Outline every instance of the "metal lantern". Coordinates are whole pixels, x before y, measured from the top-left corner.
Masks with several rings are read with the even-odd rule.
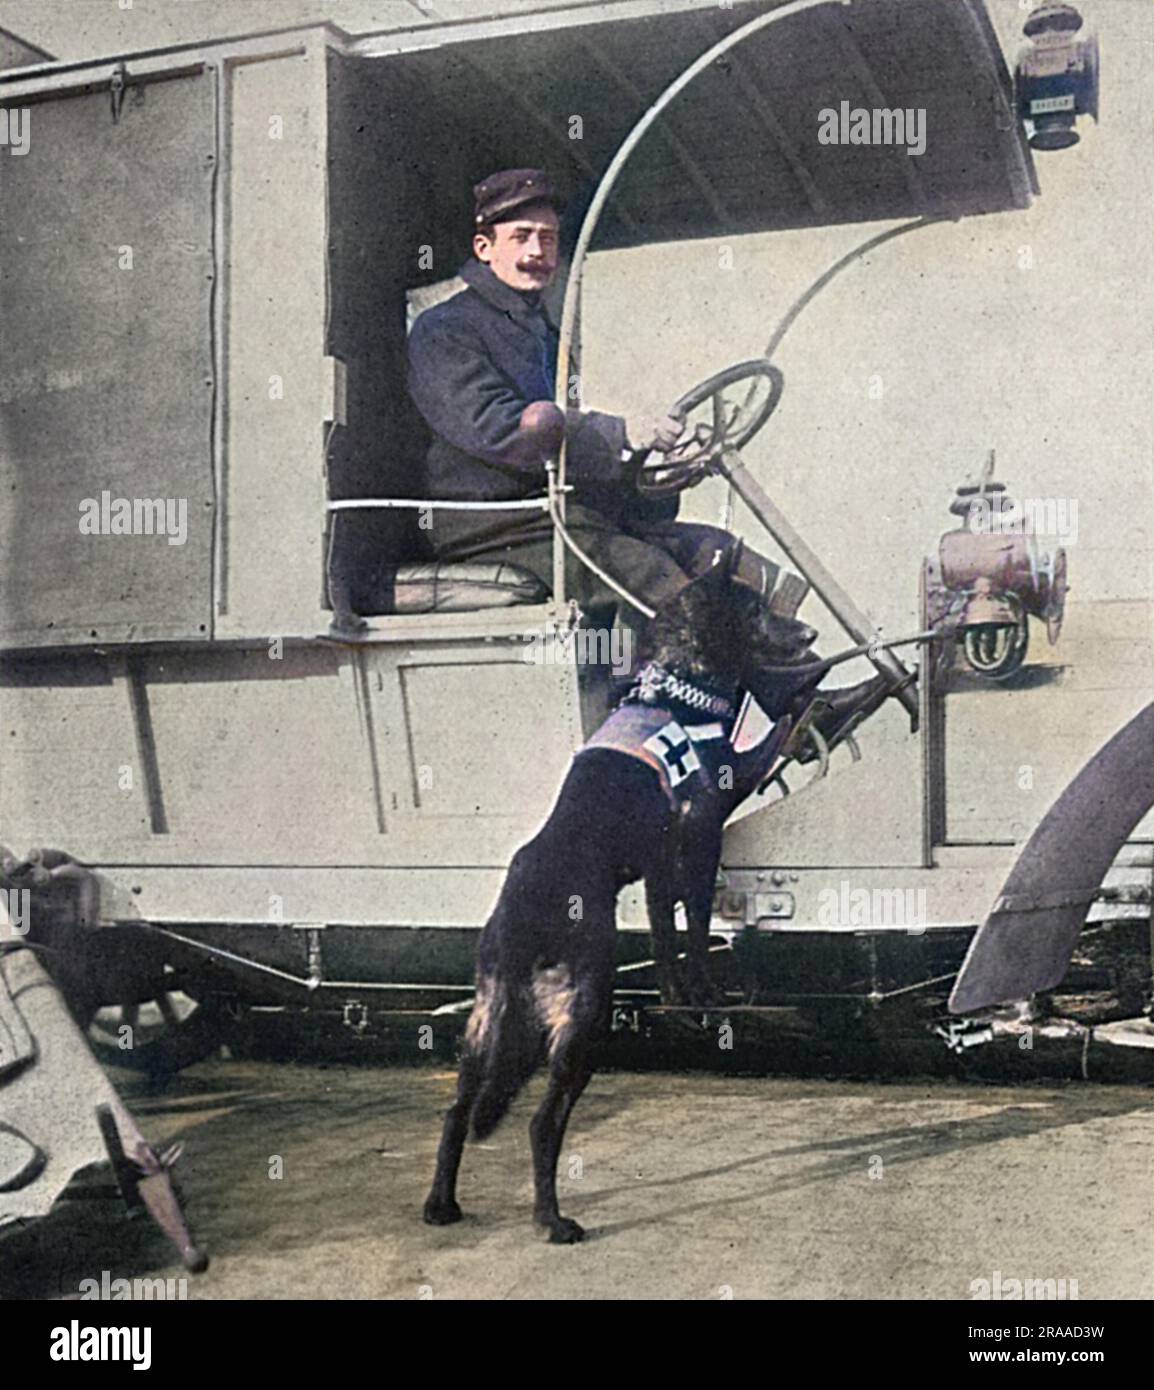
[[[1067,586],[1067,562],[1064,548],[1047,546],[1031,534],[1021,534],[1016,530],[1017,504],[1007,496],[1004,483],[993,481],[994,455],[992,450],[979,482],[960,486],[950,506],[951,514],[963,518],[963,525],[942,535],[936,554],[927,561],[927,616],[932,627],[955,631],[968,667],[987,678],[1006,678],[1021,667],[1029,649],[1029,616],[1045,623],[1050,644],[1056,643],[1061,629]]]
[[[1032,127],[1029,144],[1036,150],[1057,150],[1077,145],[1080,137],[1075,127],[1077,116],[1089,115],[1097,122],[1099,106],[1099,50],[1096,35],[1082,34],[1083,18],[1074,6],[1063,3],[1043,3],[1029,15],[1022,29],[1030,42],[1020,49],[1014,74],[1019,116]]]

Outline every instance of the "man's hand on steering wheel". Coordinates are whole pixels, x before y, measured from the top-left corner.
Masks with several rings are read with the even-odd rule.
[[[666,453],[676,445],[685,429],[685,420],[669,413],[649,414],[627,417],[625,423],[628,446],[634,453],[655,452]]]
[[[638,491],[651,497],[669,496],[693,486],[709,475],[728,452],[737,452],[763,428],[780,401],[784,381],[780,370],[765,359],[751,359],[718,372],[681,397],[651,432],[653,442],[643,446],[634,443],[637,468],[634,484]]]

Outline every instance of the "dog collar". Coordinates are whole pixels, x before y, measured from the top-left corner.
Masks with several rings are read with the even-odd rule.
[[[626,696],[624,703],[660,704],[664,697],[675,701],[691,710],[723,719],[731,716],[736,712],[733,700],[719,693],[706,690],[674,675],[654,661],[642,668],[635,683]]]

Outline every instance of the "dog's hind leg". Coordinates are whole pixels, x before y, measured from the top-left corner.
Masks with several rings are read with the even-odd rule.
[[[456,1180],[475,1102],[484,1080],[487,1050],[491,1035],[494,986],[492,978],[481,975],[478,979],[476,997],[466,1029],[456,1100],[446,1114],[438,1152],[434,1180],[424,1207],[424,1219],[428,1224],[445,1225],[461,1220],[462,1214],[456,1199]]]
[[[548,1230],[550,1244],[574,1244],[584,1239],[584,1229],[575,1221],[562,1216],[559,1211],[556,1190],[556,1168],[570,1113],[593,1073],[593,1067],[587,1058],[566,1066],[561,1075],[551,1075],[545,1098],[531,1122],[530,1131],[533,1154],[535,1190],[534,1219],[538,1225]]]
[[[437,1156],[435,1176],[423,1210],[424,1222],[435,1225],[447,1225],[461,1220],[462,1212],[456,1200],[456,1183],[474,1101],[482,1079],[482,1059],[474,1053],[467,1052],[462,1059],[458,1082],[457,1098],[446,1114]]]
[[[560,1215],[556,1190],[556,1170],[570,1114],[593,1073],[595,1050],[608,1026],[614,970],[609,959],[593,974],[588,972],[574,987],[566,975],[550,985],[548,995],[538,984],[536,991],[539,1001],[545,994],[550,1003],[542,1011],[549,1031],[550,1073],[546,1096],[530,1124],[534,1171],[535,1195],[534,1219],[538,1225],[548,1230],[550,1244],[573,1244],[583,1239],[584,1230],[577,1222]]]

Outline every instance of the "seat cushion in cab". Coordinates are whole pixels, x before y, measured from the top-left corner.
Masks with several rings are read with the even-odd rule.
[[[479,558],[462,561],[439,561],[429,554],[427,542],[405,511],[376,511],[372,509],[330,513],[326,605],[339,616],[342,627],[352,615],[365,618],[398,614],[457,613],[542,603],[549,598],[549,587],[531,571],[499,558]]]
[[[392,582],[392,604],[388,611],[395,614],[426,613],[456,613],[546,602],[550,594],[547,586],[532,572],[507,562],[475,560],[471,561],[441,562],[431,561],[404,563],[396,568]]]

